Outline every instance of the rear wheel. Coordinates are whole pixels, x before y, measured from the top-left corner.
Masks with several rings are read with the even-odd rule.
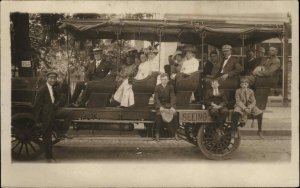
[[[202,153],[208,158],[214,160],[222,160],[231,158],[231,157],[240,144],[240,134],[238,130],[238,138],[232,138],[231,135],[231,129],[230,124],[226,124],[223,126],[218,128],[212,125],[205,124],[200,127],[198,132],[197,139],[198,146]]]
[[[40,132],[36,126],[35,127],[35,122],[32,115],[31,114],[23,113],[19,113],[21,114],[17,114],[12,117],[11,128],[11,150],[12,158],[20,160],[31,160],[37,157],[43,153],[42,147],[42,143],[40,139]]]

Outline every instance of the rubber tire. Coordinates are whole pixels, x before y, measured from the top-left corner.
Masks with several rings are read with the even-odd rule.
[[[35,126],[35,123],[33,123],[32,127],[30,127],[34,132],[34,137],[37,137],[33,140],[30,140],[30,142],[32,141],[33,142],[39,147],[34,149],[36,149],[35,153],[34,153],[30,155],[20,155],[14,151],[13,150],[13,145],[11,145],[11,154],[13,159],[20,160],[32,160],[36,158],[42,154],[43,152],[42,143],[39,139],[39,132]],[[34,118],[32,114],[28,113],[19,113],[12,116],[11,123],[12,130],[17,128],[13,126],[13,122],[15,122],[18,120],[28,120],[34,122]],[[25,144],[20,142],[20,141],[21,140],[16,137],[15,137],[16,139],[14,140],[16,140],[22,144]],[[23,147],[22,150],[23,152]],[[13,141],[12,139],[11,141]],[[13,136],[12,137],[13,139]]]
[[[208,151],[205,146],[202,140],[204,136],[204,131],[206,128],[207,127],[212,125],[206,124],[203,125],[201,125],[198,132],[197,139],[198,146],[203,155],[209,159],[214,160],[226,160],[231,158],[234,153],[238,148],[240,144],[241,138],[239,130],[237,131],[238,135],[239,138],[231,138],[233,139],[234,139],[234,144],[231,150],[227,153],[222,155],[223,154],[215,154]],[[231,135],[229,136],[231,137]]]

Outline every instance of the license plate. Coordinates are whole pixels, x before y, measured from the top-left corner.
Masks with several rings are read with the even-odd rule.
[[[206,122],[210,122],[212,121],[210,116],[207,110],[187,110],[185,111],[180,111],[179,114],[179,122],[182,123],[197,123]]]

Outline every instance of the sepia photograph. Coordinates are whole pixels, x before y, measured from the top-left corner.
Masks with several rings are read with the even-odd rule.
[[[276,187],[294,187],[299,185],[299,79],[298,6],[297,1],[99,1],[15,1],[2,1],[1,6],[1,173],[3,187],[196,187]]]

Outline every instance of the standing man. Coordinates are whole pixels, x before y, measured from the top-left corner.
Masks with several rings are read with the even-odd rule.
[[[41,87],[37,94],[34,106],[35,114],[35,118],[37,125],[42,127],[42,132],[43,144],[45,151],[45,156],[48,162],[53,162],[56,160],[53,158],[52,149],[52,131],[54,127],[54,122],[57,111],[60,104],[59,95],[57,91],[54,86],[56,85],[57,81],[58,74],[55,72],[48,72],[47,75],[47,80],[46,84]]]
[[[159,135],[160,129],[162,125],[166,118],[163,118],[164,114],[168,114],[172,116],[173,118],[168,120],[171,120],[164,123],[168,124],[167,125],[167,128],[175,138],[177,141],[178,139],[177,132],[178,126],[178,122],[175,109],[176,107],[176,98],[173,85],[169,82],[168,74],[163,72],[160,76],[161,84],[157,85],[155,89],[154,96],[154,100],[156,112],[156,129],[155,135],[156,141],[159,141]]]
[[[229,78],[238,77],[241,73],[243,70],[243,69],[238,59],[232,56],[232,47],[229,45],[223,45],[222,49],[223,57],[224,58],[219,70],[216,76],[219,79],[223,80],[223,81]]]

